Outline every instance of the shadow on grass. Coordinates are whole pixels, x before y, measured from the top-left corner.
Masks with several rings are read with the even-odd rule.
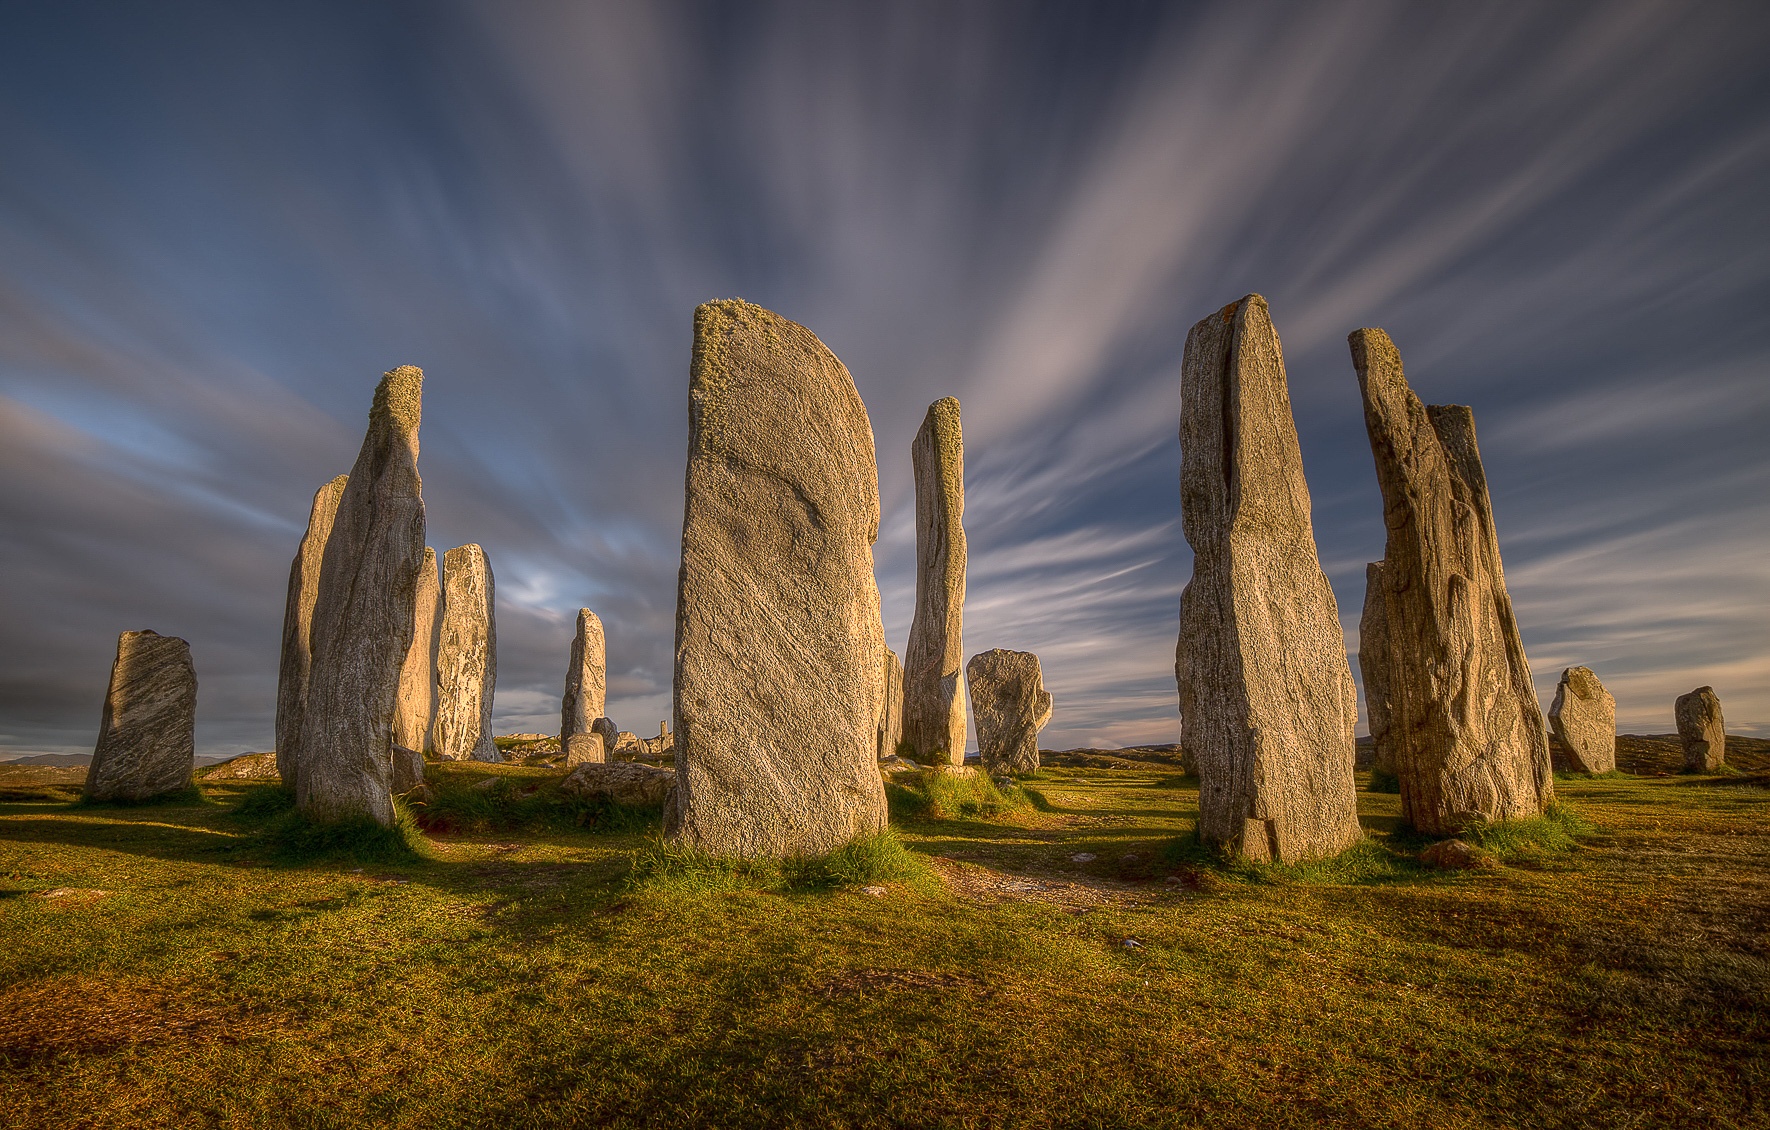
[[[696,894],[749,890],[792,892],[819,892],[838,888],[890,882],[922,882],[932,878],[926,863],[906,849],[893,831],[889,829],[875,835],[857,839],[825,855],[779,859],[733,859],[717,857],[671,844],[658,835],[635,854],[627,882],[630,890]]]

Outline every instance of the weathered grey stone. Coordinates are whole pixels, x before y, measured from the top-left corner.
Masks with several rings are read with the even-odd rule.
[[[1615,745],[1615,700],[1588,667],[1576,666],[1563,670],[1549,713],[1549,721],[1553,740],[1552,761],[1557,770],[1592,774],[1610,772],[1616,768]]]
[[[908,756],[925,764],[962,764],[966,740],[966,709],[960,684],[964,659],[961,637],[967,555],[962,519],[964,499],[964,464],[959,401],[948,396],[931,405],[911,448],[916,495],[917,568],[916,603],[903,669],[903,743]]]
[[[1468,407],[1423,406],[1407,385],[1398,352],[1382,329],[1360,329],[1349,337],[1385,510],[1387,542],[1381,577],[1388,646],[1385,682],[1389,691],[1391,735],[1405,821],[1426,834],[1454,835],[1474,821],[1536,816],[1554,799],[1547,735],[1503,575],[1489,497]]]
[[[404,794],[424,783],[424,760],[421,752],[395,743],[390,750],[391,762],[390,783],[391,791],[395,794]]]
[[[596,719],[592,724],[592,733],[601,739],[606,756],[605,761],[611,759],[615,749],[619,746],[621,733],[612,719],[605,716]]]
[[[1036,654],[994,648],[970,658],[966,671],[981,760],[986,771],[994,775],[1000,773],[1031,773],[1039,768],[1038,732],[1050,718],[1054,706],[1051,694],[1043,688],[1041,670]]]
[[[610,751],[605,743],[604,735],[600,732],[586,732],[573,734],[563,739],[561,744],[565,754],[565,764],[569,767],[585,764],[602,764],[608,762]]]
[[[902,740],[904,673],[902,665],[894,651],[886,647],[882,656],[881,695],[877,733],[877,755],[881,760],[897,756]]]
[[[1183,591],[1176,662],[1185,747],[1197,762],[1200,785],[1199,838],[1249,860],[1294,862],[1336,854],[1360,839],[1354,776],[1356,697],[1332,588],[1320,567],[1281,348],[1264,299],[1254,293],[1198,322],[1188,334],[1183,357],[1181,415],[1183,530],[1194,552],[1193,576]]]
[[[630,731],[617,731],[615,738],[613,752],[625,757],[635,756],[641,748],[641,741],[636,734]]]
[[[301,719],[305,710],[311,660],[311,623],[325,549],[349,476],[339,475],[320,488],[313,499],[308,526],[291,566],[283,627],[275,731],[275,752],[279,773],[285,785],[294,789],[297,773],[293,755],[298,745]]]
[[[393,822],[391,748],[401,669],[412,641],[416,590],[424,555],[425,515],[417,466],[423,373],[407,365],[385,373],[376,391],[363,446],[348,479],[325,549],[312,623],[312,661],[305,709],[297,744],[297,804],[310,818],[332,820],[368,816],[387,826]]]
[[[120,636],[102,714],[100,732],[83,789],[85,799],[100,801],[138,801],[192,787],[194,766],[194,724],[197,683],[187,641],[145,630],[124,632]]]
[[[413,638],[401,667],[398,708],[394,719],[393,744],[418,753],[421,781],[422,753],[430,744],[436,697],[435,656],[441,597],[437,557],[433,548],[425,547],[415,592]],[[394,791],[403,793],[410,788],[409,784]]]
[[[648,807],[666,804],[675,788],[677,775],[673,770],[631,763],[585,763],[574,768],[560,784],[560,791],[565,795],[587,800],[604,800],[617,804],[634,807]]]
[[[1391,710],[1387,682],[1388,661],[1386,657],[1388,628],[1384,612],[1383,562],[1367,563],[1365,595],[1361,619],[1359,661],[1367,708],[1367,719],[1373,748],[1372,771],[1393,776],[1396,772],[1396,762],[1391,731]]]
[[[666,822],[676,842],[711,854],[739,858],[821,854],[886,827],[886,806],[875,750],[883,630],[870,550],[880,523],[875,456],[870,422],[848,371],[807,329],[762,308],[738,301],[718,301],[697,308],[690,392],[690,437],[677,617],[675,692],[677,791]]]
[[[1712,687],[1704,686],[1677,698],[1675,706],[1676,722],[1685,757],[1685,771],[1703,773],[1715,772],[1725,764],[1725,731],[1721,704]]]
[[[561,743],[565,743],[571,736],[591,733],[596,721],[604,715],[606,690],[605,639],[601,621],[591,609],[584,608],[579,611],[562,702]]]
[[[496,673],[495,591],[493,573],[482,547],[471,543],[448,550],[444,556],[444,602],[437,657],[438,685],[434,745],[438,757],[447,760],[502,761],[491,730]]]

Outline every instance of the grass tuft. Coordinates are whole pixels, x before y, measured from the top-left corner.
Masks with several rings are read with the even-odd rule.
[[[967,776],[958,776],[932,769],[899,776],[885,786],[892,817],[907,820],[925,820],[988,819],[1036,804],[1022,786],[998,787],[987,774],[980,772]]]
[[[1195,825],[1193,832],[1168,840],[1159,857],[1168,866],[1213,872],[1221,877],[1252,884],[1346,885],[1379,883],[1419,877],[1423,870],[1414,860],[1373,839],[1365,838],[1332,857],[1293,864],[1256,862],[1232,856],[1221,848],[1200,842]]]
[[[256,836],[270,857],[282,863],[345,862],[368,864],[416,863],[431,855],[413,814],[400,802],[395,802],[396,820],[391,828],[366,817],[334,822],[312,821],[296,809],[293,791],[279,786],[251,789],[234,809],[236,819],[256,825]]]
[[[658,827],[662,816],[660,807],[628,808],[600,800],[587,800],[560,792],[558,774],[488,776],[467,771],[432,768],[426,771],[430,797],[415,809],[419,825],[427,831],[470,834],[580,830],[617,833],[649,831]]]
[[[786,891],[820,891],[841,887],[918,880],[930,874],[924,862],[906,849],[890,829],[876,835],[860,838],[823,856],[776,859],[725,859],[675,845],[658,835],[635,853],[628,881],[631,888],[689,894],[721,893],[744,890]]]
[[[1566,805],[1551,805],[1541,817],[1498,821],[1473,825],[1466,829],[1461,838],[1474,846],[1487,850],[1507,862],[1533,861],[1548,855],[1566,853],[1578,847],[1578,838],[1594,834],[1598,830]]]
[[[1373,768],[1370,772],[1370,781],[1366,791],[1376,794],[1399,795],[1401,790],[1399,778],[1396,774],[1380,768]]]

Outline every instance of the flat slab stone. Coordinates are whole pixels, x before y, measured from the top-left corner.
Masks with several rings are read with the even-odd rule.
[[[413,637],[400,671],[398,705],[394,719],[393,745],[420,753],[430,747],[436,695],[435,660],[441,601],[438,558],[433,548],[425,547],[414,596]]]
[[[84,798],[97,801],[140,801],[192,787],[194,768],[194,723],[197,684],[188,643],[182,639],[144,630],[121,633],[103,708],[100,732],[83,790]]]
[[[1043,688],[1039,661],[1034,653],[995,649],[975,655],[967,665],[967,676],[983,769],[992,775],[1035,772],[1039,767],[1038,733],[1051,717],[1054,705],[1051,694]],[[956,770],[970,767],[944,766]]]
[[[1576,666],[1563,670],[1548,717],[1553,741],[1552,756],[1556,770],[1591,774],[1610,772],[1616,768],[1615,700],[1588,667]]]
[[[1675,717],[1684,754],[1686,771],[1704,773],[1718,771],[1725,763],[1725,728],[1720,700],[1711,687],[1705,686],[1677,698],[1675,705]]]
[[[503,761],[493,739],[492,717],[496,678],[495,580],[487,556],[479,545],[470,543],[446,551],[443,564],[443,613],[437,653],[438,690],[433,744],[438,757],[445,760]]]

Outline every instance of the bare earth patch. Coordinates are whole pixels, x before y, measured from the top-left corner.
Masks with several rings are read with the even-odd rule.
[[[1138,905],[1154,901],[1154,893],[1147,886],[1088,876],[1063,876],[1008,873],[940,856],[931,856],[928,861],[936,873],[948,887],[964,897],[980,902],[1037,901],[1072,909],[1086,909],[1110,905],[1121,906]]]

